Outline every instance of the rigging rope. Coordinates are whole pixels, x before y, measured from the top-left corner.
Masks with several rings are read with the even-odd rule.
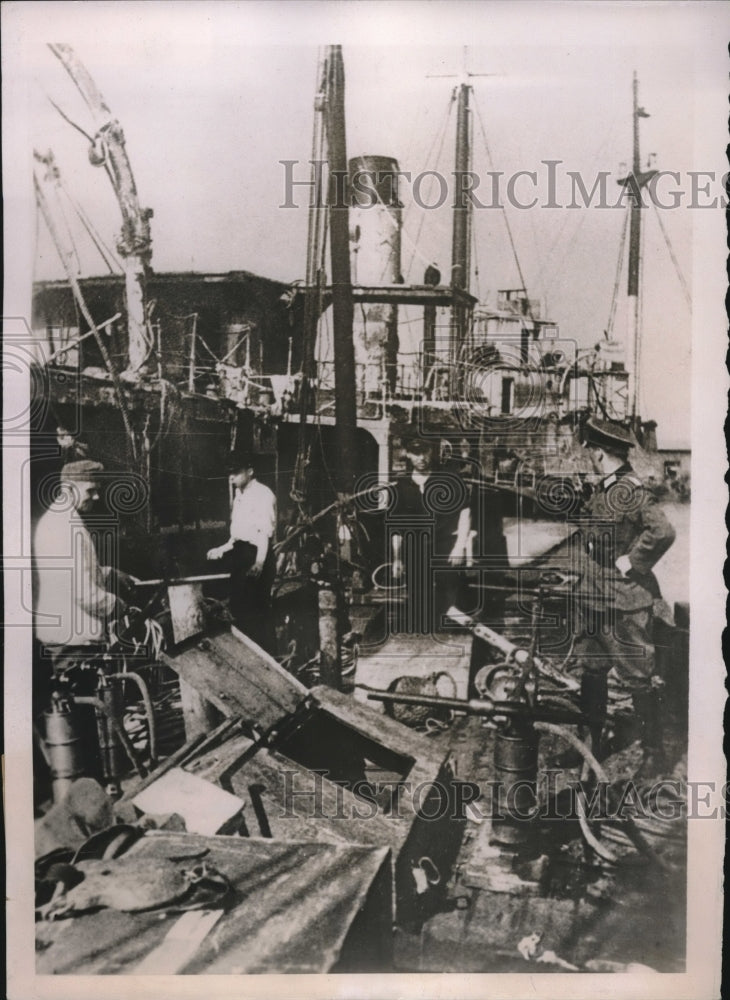
[[[87,214],[79,202],[72,196],[62,178],[60,181],[61,187],[65,195],[76,212],[92,240],[95,244],[106,264],[112,269],[108,262],[107,257],[115,264],[119,272],[123,272],[123,265],[114,251],[108,246],[92,223]]]
[[[554,262],[553,253],[560,242],[568,225],[575,213],[564,210],[562,223],[555,238],[545,254],[544,258],[536,279],[536,283],[539,287],[543,287],[543,276],[548,263]],[[598,166],[602,163],[604,152],[608,146],[612,144],[616,133],[618,115],[614,115],[610,125],[605,132],[604,137],[592,159],[592,169],[594,174]],[[560,268],[556,268],[556,273],[562,269],[562,264],[571,248],[575,245],[575,239],[587,213],[581,212],[578,219],[578,223],[573,233],[567,241],[568,249],[563,256]],[[555,282],[551,280],[547,283],[551,285]]]
[[[69,220],[59,197],[57,201],[60,216],[66,231],[67,240],[70,247],[66,252],[69,262],[72,256],[76,263],[76,276],[81,277],[81,265],[80,258]],[[60,191],[60,178],[56,175],[55,182]]]
[[[673,264],[682,289],[683,294],[690,311],[692,311],[692,306],[691,295],[687,284],[681,270],[662,220],[661,215],[654,199],[651,199],[653,207],[657,217],[661,231],[665,241]]]
[[[114,275],[115,271],[109,258],[114,256],[114,261],[120,271],[122,271],[122,265],[105,244],[80,206],[72,197],[62,183],[62,190],[74,210],[80,221],[96,248],[110,273]]]
[[[34,172],[34,184],[37,203],[43,215],[47,226],[61,258],[77,304],[95,339],[113,384],[115,394],[129,439],[134,461],[138,459],[137,445],[120,379],[102,337],[92,317],[84,298],[77,277],[73,274],[56,228],[54,219],[38,178]]]
[[[607,337],[610,339],[614,324],[619,292],[620,281],[623,268],[623,263],[625,252],[625,247],[629,221],[629,212],[625,213],[618,255],[617,267],[615,277],[609,317],[606,329]]]
[[[440,137],[440,141],[439,148],[436,160],[435,170],[438,171],[450,118],[456,99],[456,89],[451,94]],[[418,252],[418,246],[420,239],[425,218],[425,212],[422,211],[415,242],[406,237],[407,242],[411,243],[413,250],[406,271],[406,275],[409,281],[415,257],[417,253],[423,262],[427,264],[430,262]],[[439,139],[438,135],[436,136],[427,157],[427,163],[430,161],[434,147]],[[404,220],[404,226],[409,211],[413,204],[412,201],[406,210]]]
[[[75,122],[47,95],[46,96],[50,103],[66,122],[79,132],[93,145],[94,139],[79,125]]]
[[[508,216],[504,204],[501,209],[504,219],[512,251],[519,276],[521,288],[524,289],[528,312],[529,317],[534,325],[536,321],[532,310],[532,306],[517,250]],[[486,133],[479,107],[475,95],[474,106],[490,168],[494,171],[494,165],[487,140]]]

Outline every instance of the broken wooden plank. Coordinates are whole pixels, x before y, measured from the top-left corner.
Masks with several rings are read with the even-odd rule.
[[[292,714],[309,697],[309,690],[281,667],[271,656],[235,628],[209,636],[186,648],[162,654],[162,660],[188,684],[194,688],[226,716],[239,715],[265,732],[285,717]]]
[[[65,920],[40,922],[35,927],[40,946],[36,959],[37,975],[70,974],[80,975],[131,974],[152,971],[142,963],[175,964],[177,973],[234,975],[261,973],[308,973],[390,971],[392,952],[392,905],[389,850],[348,844],[304,843],[155,832],[142,838],[128,853],[142,859],[205,855],[206,861],[230,881],[234,905],[215,921],[172,913],[148,912],[130,913],[106,909]],[[185,929],[197,936],[184,947]]]

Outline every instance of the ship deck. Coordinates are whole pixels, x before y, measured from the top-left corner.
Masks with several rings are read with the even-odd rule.
[[[642,828],[649,852],[634,851],[612,821],[588,824],[614,861],[601,857],[582,837],[575,812],[557,807],[582,778],[578,770],[555,771],[553,757],[566,747],[555,735],[541,735],[538,760],[538,797],[541,812],[521,845],[499,843],[492,822],[496,727],[482,718],[459,714],[431,723],[421,721],[420,732],[402,727],[400,751],[429,742],[434,761],[446,760],[457,781],[476,788],[478,795],[460,812],[460,842],[454,863],[438,873],[437,891],[426,918],[414,925],[402,920],[396,923],[392,957],[369,971],[456,973],[617,972],[640,968],[661,972],[681,972],[684,964],[686,929],[686,817],[680,809],[669,823],[650,816]],[[377,733],[380,712],[384,731],[394,725],[379,702],[368,700],[368,688],[386,689],[401,677],[426,679],[434,675],[440,695],[463,698],[467,695],[472,638],[459,632],[430,635],[383,635],[384,606],[360,606],[352,623],[365,633],[354,671],[345,678],[355,703],[343,712],[355,721],[365,702],[374,713],[369,730]],[[89,971],[88,939],[82,932],[69,934],[67,921],[39,923],[43,967],[56,972],[54,956],[61,955],[65,972]],[[663,776],[681,790],[686,779],[687,706],[667,698],[664,740],[668,758]],[[613,751],[603,764],[610,782],[621,794],[634,779],[642,752],[630,719],[616,735]],[[123,917],[130,952],[116,956],[127,973],[160,941],[159,920]],[[352,881],[350,899],[363,901],[380,885],[381,858],[372,842],[360,878]],[[160,718],[158,741],[167,748],[182,740],[179,704]],[[258,972],[258,955],[246,944],[231,944],[231,968]],[[251,850],[273,859],[284,858],[291,835],[284,840],[251,838]],[[680,565],[688,545],[689,507],[670,512],[678,531],[676,559]],[[553,527],[530,536],[531,554],[547,552],[561,539]],[[288,900],[286,885],[277,899],[302,915],[302,927],[312,927],[303,896]],[[310,838],[312,850],[321,845],[322,856],[311,854],[312,871],[329,859],[328,835]],[[286,971],[289,960],[282,942],[263,971]],[[345,848],[332,857],[333,873],[348,869]],[[685,599],[686,592],[661,582],[670,601]],[[246,839],[234,838],[230,849],[245,853]],[[119,927],[115,917],[103,916],[112,936]],[[436,843],[443,826],[424,833]],[[210,972],[202,956],[194,972]],[[275,754],[267,764],[272,778],[277,766]],[[667,581],[681,577],[669,565]],[[322,966],[311,971],[329,971],[323,951]],[[163,686],[166,704],[175,693]],[[635,787],[642,796],[647,788],[636,780]],[[133,789],[138,779],[127,779],[127,790]],[[78,936],[78,953],[70,944]],[[238,889],[245,895],[245,878]],[[269,891],[262,883],[262,900]]]

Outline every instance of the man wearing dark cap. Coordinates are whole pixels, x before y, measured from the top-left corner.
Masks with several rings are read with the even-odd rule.
[[[99,482],[104,469],[100,463],[84,459],[68,463],[61,469],[59,493],[51,506],[39,519],[35,532],[33,545],[38,587],[36,606],[36,635],[57,668],[70,658],[100,648],[106,639],[108,622],[122,612],[124,606],[109,588],[114,569],[99,565],[93,541],[82,515],[90,513],[99,499]]]
[[[225,544],[207,551],[207,559],[214,560],[225,558],[231,574],[230,587],[230,611],[236,626],[268,652],[274,653],[274,633],[272,617],[271,593],[275,576],[275,560],[273,545],[276,527],[276,499],[273,492],[256,478],[254,455],[243,454],[233,458],[229,464],[229,481],[234,491],[231,513],[230,538]]]
[[[652,636],[652,609],[662,596],[652,568],[673,543],[676,533],[650,490],[636,476],[627,458],[634,441],[628,429],[616,422],[589,419],[584,428],[583,441],[596,474],[601,477],[587,505],[588,520],[581,529],[576,557],[580,580],[576,590],[577,634],[575,653],[584,663],[583,704],[596,720],[592,732],[594,745],[598,744],[607,702],[607,674],[612,668],[618,680],[631,691],[636,714],[643,724],[644,763],[641,769],[647,774],[661,766],[661,722],[659,714],[660,681],[655,675],[654,646]]]

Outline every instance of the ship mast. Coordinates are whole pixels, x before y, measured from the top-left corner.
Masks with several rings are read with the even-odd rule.
[[[124,267],[128,330],[128,367],[131,372],[146,374],[150,368],[151,343],[147,327],[146,304],[146,280],[151,254],[151,239],[149,221],[153,211],[141,207],[130,163],[126,152],[124,133],[90,75],[68,44],[48,44],[52,52],[59,59],[83,97],[93,116],[96,132],[89,155],[93,165],[104,165],[114,189],[122,215],[122,231],[117,247]]]
[[[468,292],[470,281],[470,250],[472,215],[472,203],[469,194],[469,174],[471,161],[469,92],[471,87],[465,78],[460,84],[458,90],[454,175],[455,191],[452,236],[452,253],[451,284],[453,288]],[[457,360],[466,332],[466,310],[454,300],[452,308],[451,335],[451,349],[453,362]]]
[[[618,181],[630,191],[630,215],[628,281],[628,307],[626,349],[626,363],[629,379],[629,414],[633,425],[638,421],[640,370],[641,333],[640,325],[641,222],[642,197],[641,190],[658,171],[654,170],[641,171],[639,135],[639,120],[650,116],[638,103],[638,77],[634,70],[633,79],[633,154],[631,175]]]
[[[336,481],[338,492],[345,494],[352,492],[355,476],[356,430],[357,426],[355,361],[353,335],[353,302],[349,242],[349,190],[346,142],[344,93],[345,81],[341,45],[328,46],[325,69],[327,91],[325,111],[329,174],[329,211],[335,383],[335,440],[338,458]]]
[[[469,99],[470,84],[463,82],[458,89],[458,94],[454,175],[457,194],[454,205],[452,245],[452,286],[469,291],[470,257],[471,200],[466,193],[468,189],[467,176],[470,170]]]

